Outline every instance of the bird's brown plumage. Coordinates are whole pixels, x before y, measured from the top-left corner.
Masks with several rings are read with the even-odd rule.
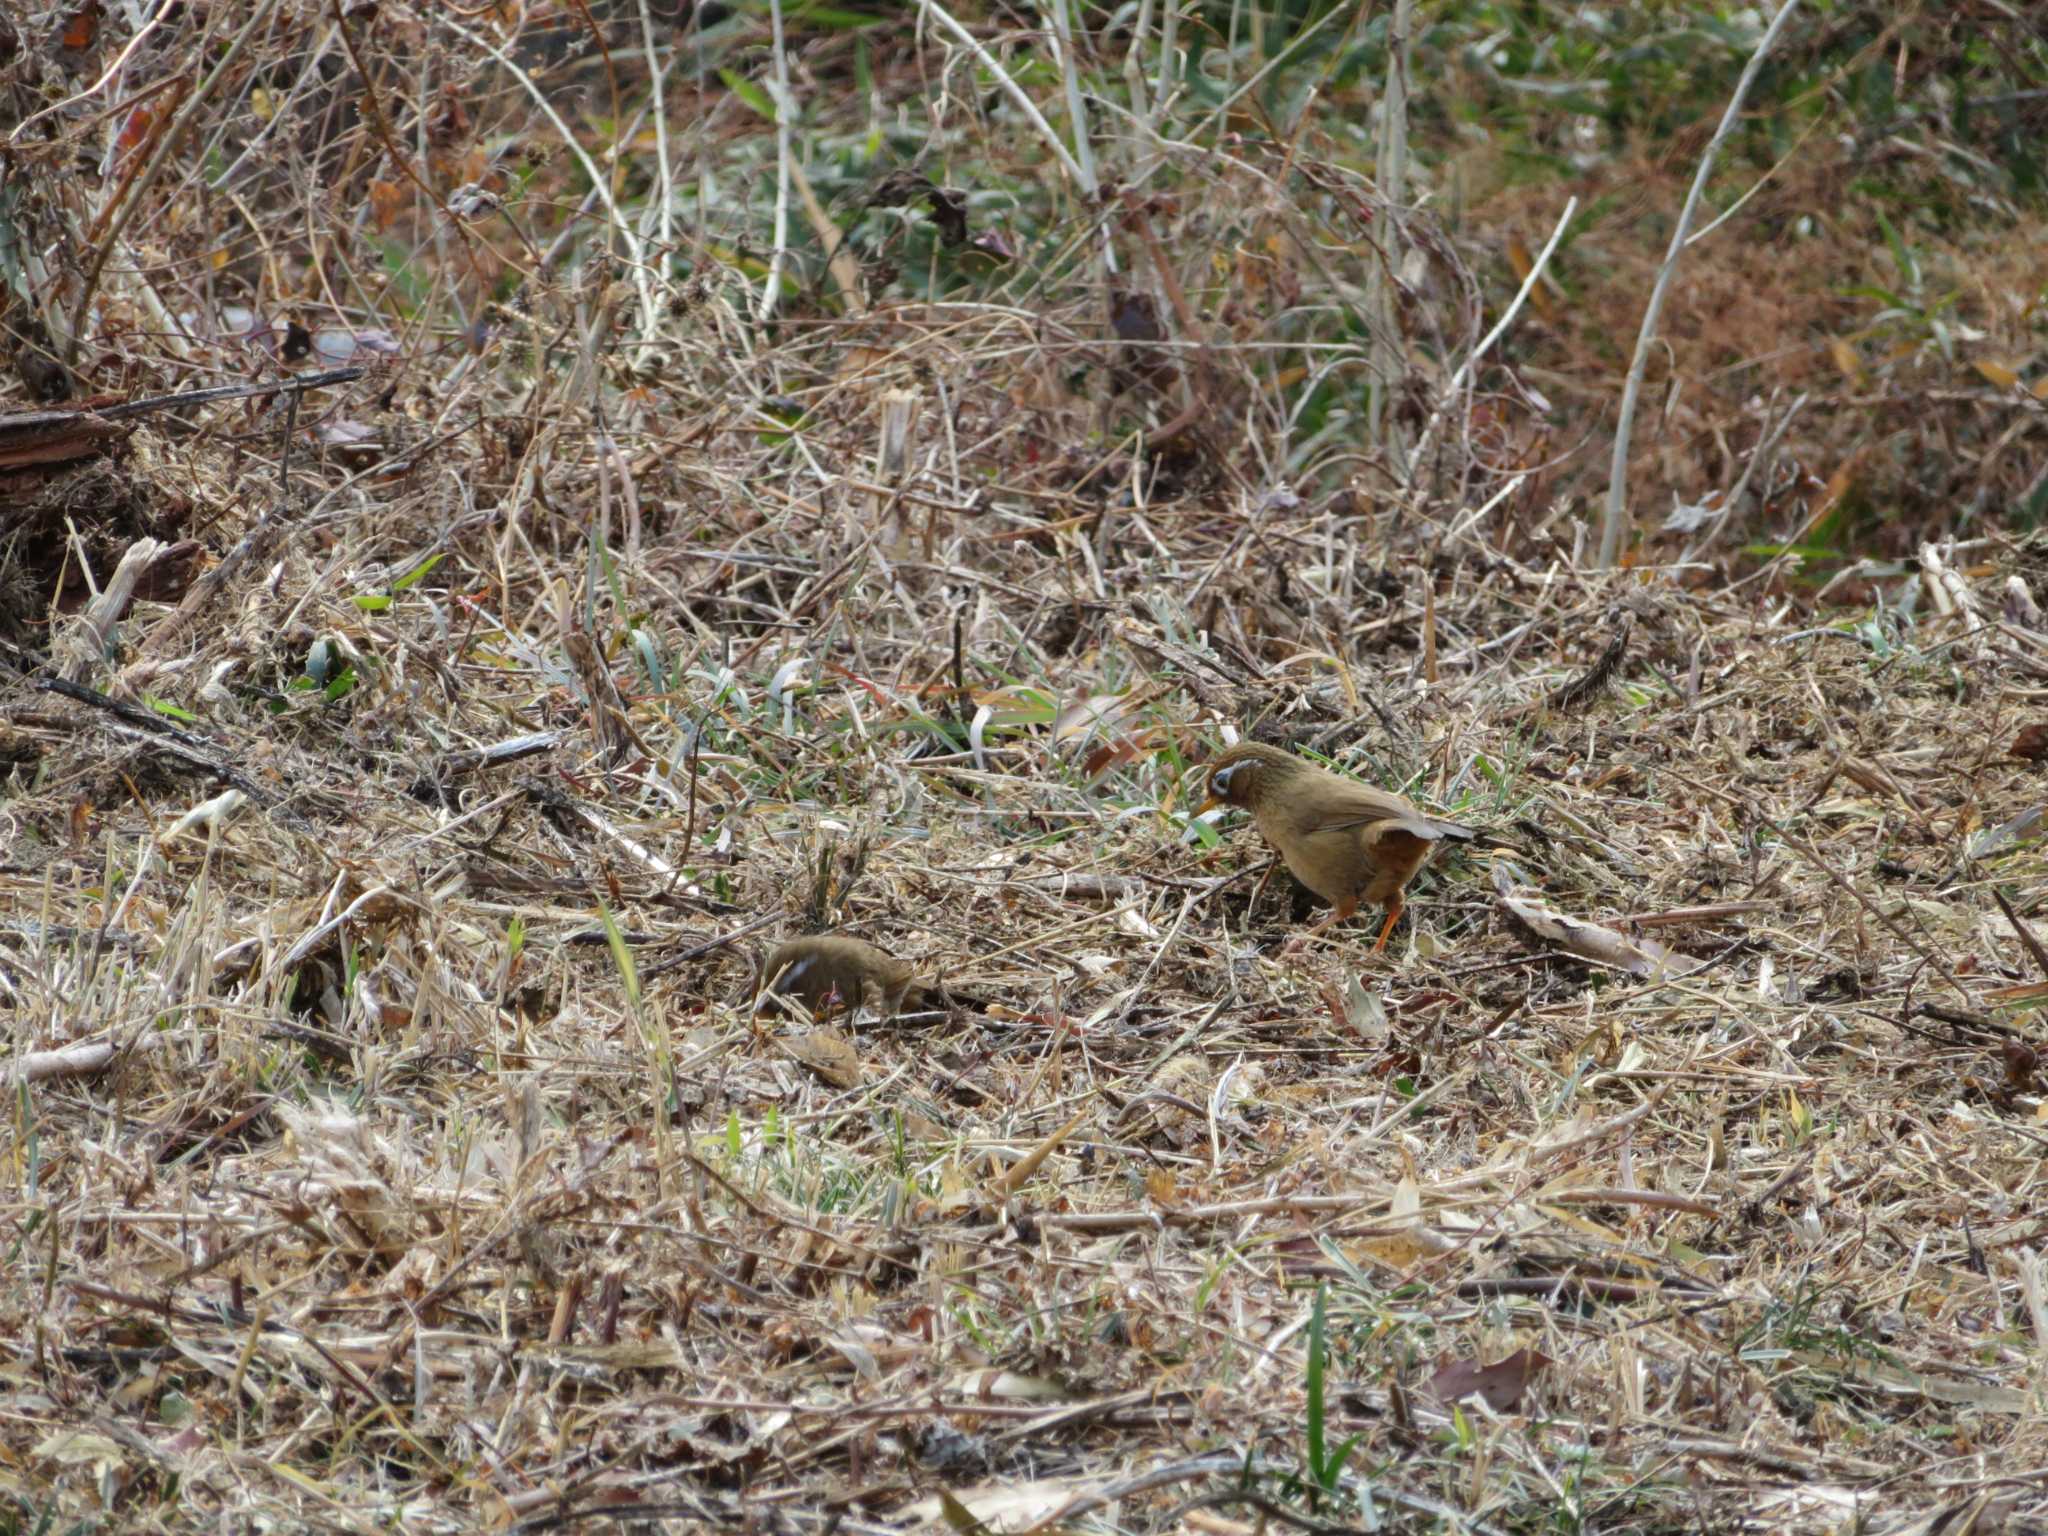
[[[911,964],[894,959],[876,947],[856,939],[839,936],[821,936],[794,940],[776,947],[758,971],[754,986],[755,1012],[783,1012],[783,999],[799,1002],[815,1018],[841,1011],[851,1012],[865,1005],[884,1019],[897,1015],[907,995],[924,990]]]
[[[1328,772],[1290,754],[1260,743],[1242,743],[1226,751],[1209,767],[1204,811],[1222,803],[1250,810],[1260,830],[1302,884],[1331,903],[1333,911],[1309,933],[1351,916],[1364,901],[1386,908],[1387,917],[1375,949],[1381,948],[1404,907],[1404,890],[1443,839],[1474,837],[1471,827],[1424,814],[1403,797]]]

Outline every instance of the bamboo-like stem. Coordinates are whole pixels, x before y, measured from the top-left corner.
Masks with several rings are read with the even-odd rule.
[[[1059,160],[1066,171],[1084,191],[1092,194],[1095,184],[1092,177],[1075,158],[1032,100],[989,52],[960,22],[932,0],[917,0],[925,14],[935,20],[973,54],[991,73],[1004,93],[1008,95]]]
[[[1720,147],[1728,137],[1763,62],[1799,1],[1785,0],[1753,52],[1735,88],[1714,135],[1703,154],[1650,295],[1622,396],[1616,430],[1598,559],[1602,568],[1614,566],[1627,522],[1627,462],[1636,404],[1656,337],[1658,320]]]
[[[1408,458],[1387,421],[1387,403],[1405,365],[1395,298],[1404,235],[1397,209],[1406,198],[1407,144],[1407,83],[1413,21],[1413,0],[1397,0],[1392,26],[1376,176],[1379,208],[1374,220],[1375,259],[1368,290],[1367,321],[1371,334],[1367,406],[1368,437],[1375,451],[1390,457],[1396,477],[1406,480]]]
[[[793,137],[794,99],[790,89],[781,0],[770,0],[774,78],[773,96],[776,113],[777,161],[778,169],[773,248],[757,315],[764,323],[774,312],[787,256]]]

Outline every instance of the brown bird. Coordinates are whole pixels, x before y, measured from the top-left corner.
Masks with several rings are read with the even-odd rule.
[[[785,1000],[800,1003],[813,1017],[821,1019],[839,1010],[854,1011],[865,1005],[887,1020],[899,1012],[907,995],[926,991],[911,964],[893,959],[878,948],[859,940],[836,935],[797,939],[778,946],[755,971],[754,1012],[786,1012]]]
[[[1362,901],[1385,907],[1387,915],[1374,951],[1381,949],[1404,907],[1403,891],[1443,838],[1468,839],[1476,835],[1471,827],[1425,815],[1403,797],[1332,774],[1286,752],[1259,743],[1242,743],[1226,751],[1210,766],[1207,797],[1197,814],[1223,804],[1250,810],[1260,830],[1299,881],[1332,904],[1332,912],[1301,936],[1297,943],[1354,914]]]

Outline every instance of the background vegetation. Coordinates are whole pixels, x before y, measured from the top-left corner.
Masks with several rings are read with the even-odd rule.
[[[0,413],[0,968],[9,1113],[0,1129],[0,1524],[10,1530],[579,1528],[857,1530],[1980,1530],[2042,1521],[2040,1218],[2044,693],[2048,40],[2026,5],[1803,3],[1761,65],[1683,250],[1635,423],[1621,565],[1595,559],[1618,396],[1680,208],[1770,12],[1690,3],[808,3],[132,4],[0,5],[0,316],[15,367]],[[1429,875],[1385,956],[1361,920],[1285,956],[1307,907],[1249,830],[1192,819],[1202,765],[1233,734],[1281,742],[1486,829]],[[752,951],[824,927],[869,937],[946,983],[921,1014],[782,1026],[745,1007]]]

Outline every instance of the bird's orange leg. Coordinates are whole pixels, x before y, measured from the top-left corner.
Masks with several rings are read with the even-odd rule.
[[[1403,912],[1405,904],[1403,899],[1397,892],[1388,903],[1386,919],[1374,948],[1374,954],[1382,951],[1393,928]]]
[[[1346,920],[1355,914],[1358,904],[1355,897],[1334,904],[1329,914],[1283,946],[1282,954],[1292,954],[1300,952],[1317,935],[1334,924]]]

